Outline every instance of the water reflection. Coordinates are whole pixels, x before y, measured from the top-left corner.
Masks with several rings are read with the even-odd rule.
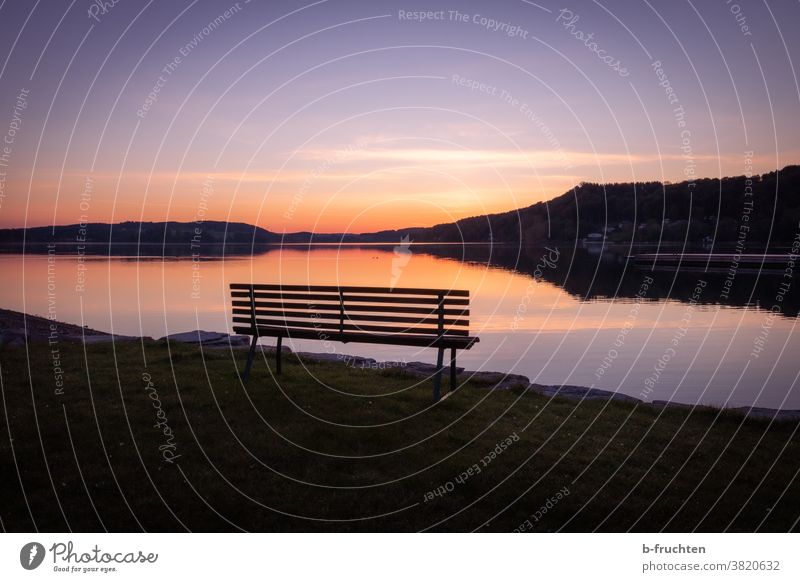
[[[670,269],[656,270],[635,265],[629,253],[624,251],[575,248],[560,248],[561,258],[553,269],[539,269],[542,257],[550,254],[549,248],[519,247],[512,245],[447,245],[447,246],[416,246],[413,250],[439,257],[498,267],[531,276],[538,275],[582,300],[631,299],[636,297],[644,276],[651,276],[654,280],[646,297],[651,300],[671,300],[691,302],[699,278],[707,283],[707,287],[698,299],[700,304],[736,307],[751,307],[773,310],[787,317],[796,317],[800,312],[800,288],[793,282],[785,293],[779,294],[781,283],[785,282],[783,269],[763,269],[759,274],[736,268],[732,276],[729,270],[685,267],[678,271]],[[733,280],[731,285],[725,285],[729,278]],[[777,302],[779,309],[773,309]]]
[[[482,341],[459,360],[470,369],[507,371],[526,375],[538,383],[592,386],[620,391],[640,398],[721,405],[800,408],[800,396],[794,387],[799,368],[800,336],[795,331],[799,292],[793,283],[781,301],[775,300],[781,277],[737,273],[729,298],[720,298],[726,274],[637,270],[624,253],[594,253],[578,248],[543,249],[492,245],[411,245],[411,254],[396,251],[395,245],[366,246],[264,247],[257,253],[207,253],[202,257],[182,256],[175,250],[164,257],[125,252],[110,257],[107,251],[77,256],[68,248],[58,248],[52,261],[44,254],[0,254],[0,272],[8,276],[0,289],[0,306],[123,334],[157,336],[200,328],[227,332],[230,326],[230,282],[260,282],[457,288],[471,290],[471,329]],[[355,344],[331,344],[336,351],[387,360],[432,361],[430,350]],[[325,351],[321,342],[293,342],[296,350]],[[697,292],[699,279],[708,282]]]

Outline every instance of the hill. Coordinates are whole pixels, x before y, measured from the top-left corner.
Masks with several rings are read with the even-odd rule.
[[[742,242],[757,246],[789,242],[796,236],[800,222],[800,166],[795,165],[754,177],[740,176],[675,183],[647,182],[598,184],[586,182],[551,200],[508,212],[467,218],[452,223],[359,234],[297,232],[282,234],[244,223],[215,221],[195,222],[126,222],[115,224],[96,223],[0,230],[0,244],[74,243],[161,244],[249,245],[284,243],[395,243],[405,236],[416,242],[500,242],[534,244],[548,242],[571,242],[589,237],[624,243],[714,241],[720,243]]]
[[[800,165],[751,177],[740,176],[675,183],[649,182],[600,184],[587,182],[554,199],[509,212],[468,218],[426,229],[406,229],[416,242],[511,242],[538,243],[549,241],[567,242],[585,238],[594,233],[606,236],[611,242],[701,241],[708,237],[718,242],[736,242],[742,234],[748,242],[790,242],[797,233],[800,220]]]
[[[114,224],[100,223],[77,224],[23,228],[0,229],[0,244],[15,245],[24,243],[33,246],[55,243],[106,245],[110,243],[132,248],[139,244],[154,245],[183,245],[187,247],[198,244],[207,245],[259,245],[289,243],[396,242],[401,235],[398,231],[386,231],[364,234],[321,234],[308,232],[276,233],[247,223],[218,221],[190,222],[150,222],[128,221]],[[413,231],[422,229],[407,229]]]
[[[202,223],[186,222],[141,222],[130,221],[115,224],[99,223],[77,224],[0,230],[0,243],[47,243],[109,243],[130,244],[143,243],[190,244],[198,235],[202,243],[233,243],[272,242],[279,240],[279,235],[248,224],[211,221]]]

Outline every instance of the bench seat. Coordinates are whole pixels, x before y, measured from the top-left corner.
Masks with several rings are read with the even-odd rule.
[[[333,341],[344,343],[360,343],[379,344],[450,349],[470,349],[479,339],[473,336],[456,336],[434,337],[427,335],[397,334],[362,333],[348,332],[340,333],[336,331],[324,332],[313,330],[303,330],[262,326],[257,326],[257,337],[281,337],[299,339],[313,339]],[[234,326],[233,331],[238,334],[245,335],[253,335],[253,328],[249,326]],[[320,337],[323,333],[326,337]]]
[[[439,400],[444,350],[450,349],[451,390],[456,387],[456,352],[460,349],[469,349],[479,341],[478,337],[469,335],[469,291],[463,290],[404,288],[314,286],[263,284],[231,284],[233,332],[253,337],[242,379],[247,380],[253,361],[257,340],[261,337],[277,338],[276,373],[281,374],[281,345],[283,338],[437,348],[437,370],[434,376],[434,398]]]

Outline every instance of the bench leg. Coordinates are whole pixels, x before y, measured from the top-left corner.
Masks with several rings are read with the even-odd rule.
[[[278,335],[277,339],[276,354],[276,374],[279,375],[281,374],[281,366],[282,344],[282,337]]]
[[[456,349],[451,347],[450,368],[450,392],[454,392],[457,387],[456,368]]]
[[[242,380],[247,381],[253,363],[258,337],[254,335],[252,339],[245,368],[242,374]]]
[[[438,349],[436,372],[434,376],[434,382],[433,395],[434,401],[440,400],[441,396],[441,381],[443,369],[444,348]]]

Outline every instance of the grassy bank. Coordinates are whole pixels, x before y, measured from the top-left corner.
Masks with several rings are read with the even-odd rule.
[[[408,375],[401,370],[365,371],[336,363],[300,362],[287,356],[279,384],[270,374],[272,362],[257,361],[246,388],[235,374],[246,353],[157,342],[88,345],[60,342],[57,355],[44,342],[0,350],[3,434],[0,440],[0,517],[4,530],[147,531],[290,530],[352,531],[478,530],[655,531],[785,531],[798,528],[800,449],[796,423],[774,423],[711,410],[667,409],[615,402],[553,399],[521,390],[493,391],[471,383],[432,407],[430,383]],[[63,391],[56,385],[55,362],[63,371]]]

